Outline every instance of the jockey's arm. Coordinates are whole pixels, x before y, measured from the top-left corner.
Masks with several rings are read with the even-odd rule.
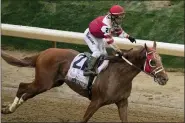
[[[113,33],[117,35],[118,37],[123,38],[128,38],[129,36],[121,27],[121,26],[118,27],[113,30]]]
[[[120,35],[117,37],[124,38],[128,38],[129,36],[126,32],[122,31]]]
[[[132,43],[135,42],[136,44],[136,42],[135,38],[134,38],[129,35],[120,27],[116,29],[115,28],[114,32],[117,36],[121,38],[125,38],[129,39]]]
[[[115,50],[115,51],[121,55],[122,53],[122,52],[118,46],[114,43],[108,45]]]
[[[112,36],[110,35],[105,35],[103,39],[106,43],[107,41],[107,44],[117,52],[120,53],[122,53],[120,49],[114,42],[114,40]]]
[[[110,30],[110,27],[106,26],[108,27],[104,26],[106,27],[102,28],[102,31],[104,34],[103,42],[104,41],[112,48],[117,52],[120,54],[122,53],[118,46],[114,43],[114,40],[112,34]]]

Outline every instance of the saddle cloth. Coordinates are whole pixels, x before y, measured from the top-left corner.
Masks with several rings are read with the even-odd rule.
[[[87,89],[88,82],[89,80],[89,76],[84,76],[83,74],[84,70],[87,66],[87,62],[88,58],[87,55],[83,54],[85,53],[81,53],[77,55],[73,60],[68,71],[67,76],[66,74],[67,79],[71,81],[72,82],[74,82],[79,85],[84,89]]]

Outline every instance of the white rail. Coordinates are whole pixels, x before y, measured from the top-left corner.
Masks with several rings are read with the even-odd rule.
[[[38,39],[52,41],[63,42],[77,44],[85,44],[84,40],[83,39],[84,36],[83,33],[73,32],[68,31],[64,31],[49,29],[34,27],[25,26],[17,25],[5,24],[1,24],[1,33],[2,35],[19,37],[35,39]],[[180,44],[165,43],[161,42],[157,42],[157,49],[158,53],[163,54],[169,55],[178,56],[184,57],[184,45]],[[145,42],[148,46],[152,46],[154,41],[136,39],[137,43],[132,43],[127,39],[123,39],[115,37],[115,41],[121,49],[128,49],[134,47],[132,46],[140,45],[144,45]]]

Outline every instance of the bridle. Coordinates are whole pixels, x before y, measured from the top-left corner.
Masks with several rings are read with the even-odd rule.
[[[129,61],[123,56],[122,57],[123,61],[124,60],[129,64],[139,70],[152,77],[153,77],[155,82],[156,82],[156,79],[157,75],[156,74],[162,71],[163,70],[165,69],[161,66],[157,67],[153,70],[151,72],[147,71],[144,71],[147,69],[145,69],[147,64],[149,64],[150,67],[154,67],[155,66],[151,66],[150,63],[147,63],[148,59],[148,58],[152,57],[149,55],[153,54],[152,55],[156,53],[156,52],[157,51],[153,50],[149,52],[146,51],[146,60],[145,61],[143,70],[135,65]],[[149,61],[151,60],[150,58]]]
[[[156,53],[156,50],[152,50],[149,52],[146,51],[146,59],[144,64],[144,68],[143,69],[145,70],[142,70],[146,73],[149,73],[150,76],[154,77],[154,81],[156,81],[156,79],[157,75],[156,77],[157,73],[158,73],[164,70],[163,66],[159,66],[159,67],[153,66],[151,65],[152,57],[156,58],[154,57]],[[146,67],[150,67],[148,71],[146,68]],[[155,69],[151,71],[151,68],[154,68],[155,67]]]
[[[149,74],[151,74],[155,75],[165,69],[161,66],[159,67],[157,67]],[[152,51],[148,52],[150,53],[146,53],[147,55],[145,56],[152,54],[152,53],[156,53],[156,51],[154,50]],[[149,63],[150,67],[155,67],[155,66],[150,65],[150,60]],[[145,62],[146,64],[146,61]]]

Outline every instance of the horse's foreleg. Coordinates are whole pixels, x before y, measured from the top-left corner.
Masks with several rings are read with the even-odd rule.
[[[86,123],[93,115],[101,106],[101,105],[98,100],[96,101],[91,101],[91,103],[89,105],[83,118],[83,123]]]
[[[121,121],[123,122],[127,122],[127,114],[128,100],[126,99],[124,99],[120,101],[115,104],[117,105],[120,118]]]

